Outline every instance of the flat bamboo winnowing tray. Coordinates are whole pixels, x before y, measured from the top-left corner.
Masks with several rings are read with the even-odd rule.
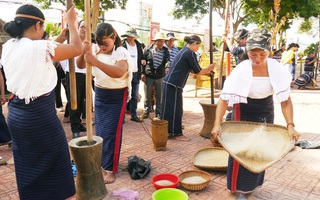
[[[229,121],[221,123],[222,133],[218,136],[218,140],[228,153],[243,166],[249,170],[255,173],[259,173],[263,171],[284,157],[288,152],[294,148],[294,142],[289,135],[286,127],[278,125],[262,123],[239,121]]]
[[[193,157],[193,164],[197,167],[203,169],[219,171],[225,171],[227,170],[228,160],[229,154],[225,149],[217,147],[213,147],[209,148],[205,148],[198,151]]]

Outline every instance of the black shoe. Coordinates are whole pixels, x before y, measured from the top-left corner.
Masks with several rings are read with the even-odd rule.
[[[145,119],[149,118],[149,113],[144,113],[142,116],[143,119]]]
[[[82,125],[79,130],[81,131],[79,132],[86,132],[87,131],[86,127]]]
[[[131,119],[129,120],[137,122],[142,122],[142,120],[140,120],[136,115],[135,117],[131,117]]]
[[[80,133],[79,132],[75,132],[72,134],[73,138],[74,139],[80,137]]]

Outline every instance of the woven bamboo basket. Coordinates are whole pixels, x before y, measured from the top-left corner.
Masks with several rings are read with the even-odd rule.
[[[229,153],[224,149],[223,148],[215,147],[211,147],[209,148],[205,148],[198,151],[193,157],[193,165],[201,169],[219,171],[227,171]]]
[[[201,190],[203,189],[209,184],[211,176],[210,174],[204,171],[198,170],[189,170],[191,171],[187,171],[183,172],[179,175],[180,185],[184,188],[188,190],[195,191]],[[193,176],[201,177],[206,180],[204,181],[206,182],[198,183],[190,183],[184,182],[184,179],[192,177],[195,177]]]
[[[229,121],[221,123],[222,133],[218,136],[218,140],[223,147],[229,152],[229,154],[243,166],[249,170],[255,173],[259,173],[263,171],[281,159],[290,151],[294,148],[294,142],[289,136],[287,128],[279,125],[262,123],[238,121]]]

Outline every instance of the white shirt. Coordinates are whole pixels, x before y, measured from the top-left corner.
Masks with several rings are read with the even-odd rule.
[[[65,72],[69,72],[69,62],[67,58],[66,60],[60,61],[61,66],[64,71]],[[85,74],[86,72],[86,68],[81,69],[77,67],[76,60],[77,57],[74,58],[75,69],[75,73],[81,73]]]
[[[132,71],[133,63],[129,52],[122,46],[115,49],[111,55],[103,54],[101,53],[96,56],[98,60],[104,63],[112,65],[115,65],[118,61],[125,60],[128,62],[128,71],[120,78],[113,78],[109,76],[97,67],[93,66],[92,71],[93,77],[94,75],[95,85],[100,88],[111,89],[119,89],[127,87],[129,88],[128,93],[129,94],[131,94],[131,89]]]
[[[248,97],[255,99],[262,99],[274,94],[273,89],[269,77],[253,77],[252,80],[251,87],[249,91]]]
[[[131,72],[137,72],[138,70],[138,65],[137,67],[138,59],[138,53],[136,43],[134,43],[134,46],[132,46],[126,41],[127,50],[128,50],[131,56],[133,63],[133,71]]]
[[[2,58],[1,63],[2,63],[7,80],[6,82],[8,90],[19,98],[24,99],[26,104],[40,96],[53,90],[57,83],[57,74],[51,58],[54,57],[56,45],[54,42],[47,40],[31,40],[27,38],[22,38],[20,39],[11,39],[3,45]]]

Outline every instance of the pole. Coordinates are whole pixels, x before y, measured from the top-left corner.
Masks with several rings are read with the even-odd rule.
[[[93,142],[93,136],[92,117],[92,68],[88,62],[86,62],[86,114],[87,134],[87,141],[89,144]],[[86,29],[86,39],[89,43],[90,47],[91,45],[91,26],[90,7],[90,0],[85,0],[85,13],[86,21],[85,19]]]
[[[224,43],[223,41],[223,46],[221,54],[220,66],[218,67],[220,67],[219,74],[218,85],[221,90],[222,88],[222,77],[224,61],[224,51],[226,47],[225,41]],[[228,22],[229,8],[229,0],[226,0],[225,3],[225,22],[224,26],[225,34],[225,38],[227,35]]]
[[[70,94],[70,106],[72,110],[76,110],[77,108],[77,96],[76,83],[75,66],[74,58],[69,58],[71,59],[68,59],[69,70],[69,74]],[[66,3],[66,7],[68,11],[71,8],[73,4],[73,0],[67,0]],[[67,37],[67,41],[69,44],[69,34]]]
[[[212,40],[212,0],[210,0],[209,5],[209,10],[210,8],[209,15],[209,40],[210,46],[209,50],[210,54],[210,64],[214,63],[213,62],[213,57]],[[216,103],[214,101],[214,73],[212,70],[210,73],[210,80],[211,96],[211,104],[212,104]]]

